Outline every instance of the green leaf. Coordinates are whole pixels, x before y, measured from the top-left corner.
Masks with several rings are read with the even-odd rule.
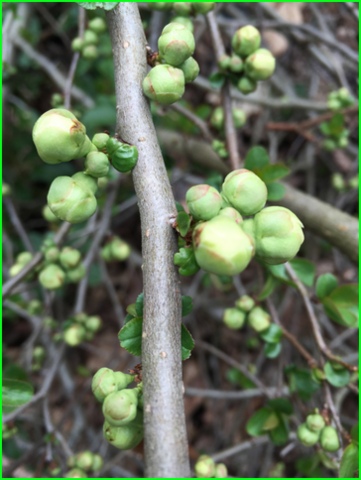
[[[294,270],[298,278],[307,286],[312,287],[314,282],[315,274],[315,264],[310,261],[303,259],[295,258],[289,262]]]
[[[29,383],[24,381],[16,380],[8,378],[3,378],[2,383],[2,398],[3,412],[8,413],[14,410],[24,404],[30,401],[33,396],[34,392],[33,386]]]
[[[307,478],[326,478],[322,473],[320,466],[320,460],[318,454],[313,454],[297,459],[295,463],[297,472]]]
[[[321,132],[326,136],[329,136],[330,134],[330,130],[328,122],[322,122],[319,127]]]
[[[281,347],[281,343],[266,343],[264,347],[264,352],[266,357],[272,359],[277,358],[281,351],[282,345]]]
[[[181,212],[185,212],[185,210],[182,204],[181,203],[176,201],[175,204],[176,204],[176,208],[178,213]]]
[[[286,191],[285,186],[280,183],[276,182],[266,184],[268,193],[267,198],[268,201],[276,201],[281,200],[284,196]]]
[[[90,10],[95,10],[96,8],[100,8],[109,11],[113,9],[117,6],[119,2],[77,2],[79,6],[80,6],[85,9]]]
[[[358,446],[351,442],[345,449],[342,456],[340,465],[339,474],[339,478],[357,478],[357,475],[359,467],[359,450]]]
[[[227,380],[231,383],[235,385],[239,386],[244,389],[248,389],[253,388],[256,386],[252,380],[248,379],[244,374],[237,369],[235,368],[231,368],[227,370],[226,375]]]
[[[182,317],[184,317],[188,315],[192,311],[193,307],[193,301],[192,297],[188,296],[182,296]]]
[[[316,391],[320,388],[320,384],[313,379],[311,371],[309,370],[299,368],[293,365],[292,365],[285,368],[285,374],[287,375],[290,389],[292,393],[297,393],[301,400],[305,401],[309,400]]]
[[[327,273],[326,274],[320,275],[317,280],[316,283],[316,294],[319,299],[322,299],[327,296],[331,294],[331,293],[338,285],[338,280],[333,274]]]
[[[125,317],[124,320],[124,324],[128,323],[128,322],[134,318],[134,315],[128,313]]]
[[[130,354],[137,356],[141,356],[142,329],[142,318],[136,317],[127,322],[121,329],[118,335],[121,347],[125,348]]]
[[[184,237],[187,233],[190,227],[191,221],[191,217],[185,212],[179,212],[176,219],[177,225],[176,229],[180,234],[180,235]]]
[[[266,342],[268,343],[272,343],[276,344],[280,342],[282,338],[283,333],[281,328],[277,325],[273,323],[272,323],[268,329],[260,333],[260,337]]]
[[[254,436],[258,436],[263,434],[264,432],[263,428],[265,424],[268,419],[273,413],[272,409],[264,407],[254,413],[248,421],[246,425],[246,430],[249,435]]]
[[[269,156],[265,148],[259,146],[255,146],[250,149],[247,154],[245,158],[245,168],[251,170],[260,169],[265,166],[269,164]]]
[[[137,316],[136,305],[135,303],[128,305],[126,309],[126,312],[133,317],[135,317]]]
[[[349,371],[348,370],[344,368],[340,369],[335,369],[333,365],[329,362],[326,362],[324,366],[324,370],[326,377],[326,378],[330,384],[336,387],[343,387],[349,384],[351,375]]]
[[[191,247],[184,247],[186,248],[181,247],[178,252],[174,255],[174,264],[180,267],[179,272],[181,275],[188,276],[195,274],[200,268],[196,260],[193,248]]]
[[[344,129],[344,115],[340,113],[336,113],[328,123],[329,130],[329,134],[334,137],[339,137],[342,132]]]
[[[359,315],[358,310],[358,285],[354,284],[348,284],[335,288],[328,296],[323,298],[322,302],[327,315],[335,322],[350,328],[357,328],[358,326]]]
[[[279,265],[266,265],[266,269],[276,278],[282,282],[285,283],[289,284],[291,283],[289,278],[286,273],[285,267],[284,263]]]
[[[225,80],[225,76],[222,74],[218,72],[215,73],[209,76],[209,80],[210,84],[213,89],[220,89],[224,84]]]
[[[136,315],[134,316],[143,317],[144,301],[144,293],[142,292],[143,293],[139,294],[136,300],[135,307],[136,311]]]
[[[287,398],[283,398],[281,397],[279,398],[272,399],[267,402],[267,406],[271,408],[276,412],[280,414],[292,415],[293,411],[293,406],[291,402]]]
[[[181,337],[182,359],[183,361],[189,358],[191,354],[192,349],[193,349],[195,344],[193,339],[190,333],[183,323],[181,326]]]
[[[274,445],[278,446],[283,445],[288,441],[289,431],[288,424],[285,419],[283,415],[278,415],[279,421],[279,423],[276,428],[272,429],[269,433],[270,438]]]
[[[280,163],[270,164],[266,165],[261,168],[256,170],[255,172],[266,184],[273,182],[282,178],[286,176],[290,173],[290,169],[286,166]]]
[[[264,300],[272,294],[275,288],[275,287],[279,285],[279,281],[272,275],[268,273],[266,281],[262,289],[262,290],[256,298],[260,301]]]
[[[355,444],[358,444],[359,440],[359,422],[356,423],[351,429],[351,433],[350,431],[351,437],[352,439]]]

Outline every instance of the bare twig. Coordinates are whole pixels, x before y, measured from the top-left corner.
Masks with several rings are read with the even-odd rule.
[[[17,213],[14,205],[10,197],[4,197],[3,200],[5,204],[6,209],[7,209],[10,220],[18,234],[24,246],[29,252],[34,253],[34,250],[26,231],[24,228],[22,223]]]
[[[185,396],[194,396],[198,397],[215,399],[220,400],[241,400],[264,396],[265,394],[262,390],[258,389],[248,389],[240,391],[229,391],[206,389],[195,388],[191,387],[187,387],[185,391]],[[280,394],[279,387],[270,387],[266,388],[267,396],[272,397]],[[285,386],[281,394],[284,395],[289,395],[289,389]]]

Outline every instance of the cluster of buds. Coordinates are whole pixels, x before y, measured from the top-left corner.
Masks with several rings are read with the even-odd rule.
[[[66,321],[64,326],[64,330],[62,336],[64,342],[71,346],[77,346],[84,341],[89,341],[93,339],[96,332],[101,328],[102,322],[100,317],[95,315],[89,316],[84,313],[78,313]]]
[[[220,131],[224,128],[224,111],[222,107],[216,107],[213,111],[210,118],[209,123],[210,121],[211,126]],[[247,120],[246,113],[242,109],[233,107],[232,110],[232,115],[235,128],[240,128],[244,126]]]
[[[201,455],[197,460],[194,467],[196,478],[228,478],[228,471],[226,465],[222,463],[217,464],[212,458],[207,455]]]
[[[323,449],[328,452],[335,452],[340,448],[340,444],[337,432],[335,428],[329,425],[327,425],[322,415],[319,414],[317,408],[315,413],[309,414],[306,419],[306,422],[300,425],[297,430],[297,436],[300,442],[305,446],[310,447],[319,442]]]
[[[25,251],[18,254],[15,259],[15,263],[13,264],[9,270],[9,274],[11,278],[15,276],[32,260],[33,256],[30,252]]]
[[[268,329],[271,323],[271,317],[266,311],[259,306],[255,306],[255,302],[253,298],[247,295],[244,295],[235,302],[235,307],[225,309],[223,316],[223,323],[229,328],[235,330],[241,329],[246,323],[254,330],[259,333]]]
[[[97,472],[102,469],[103,464],[103,460],[101,456],[88,450],[86,450],[71,456],[67,458],[67,465],[70,470],[64,474],[64,478],[88,478],[87,473],[93,473]]]
[[[55,164],[66,162],[79,158],[85,157],[84,171],[76,173],[72,176],[60,176],[54,179],[50,187],[47,198],[47,207],[43,211],[43,217],[51,223],[58,219],[72,223],[79,223],[88,219],[96,212],[97,206],[96,193],[98,189],[99,180],[108,176],[110,164],[117,170],[123,173],[131,171],[137,163],[138,157],[138,151],[135,146],[127,145],[104,133],[94,135],[92,142],[87,135],[85,126],[77,119],[73,113],[65,109],[57,108],[45,112],[36,122],[33,129],[33,140],[40,158],[46,163]]]
[[[250,25],[247,25],[237,30],[233,36],[232,41],[232,54],[223,56],[218,62],[218,66],[221,72],[229,76],[231,80],[243,94],[249,94],[256,90],[257,86],[257,81],[265,80],[271,77],[274,72],[276,64],[275,59],[270,51],[264,48],[260,48],[261,42],[261,36],[259,30]]]
[[[100,254],[103,259],[107,262],[116,261],[123,261],[130,257],[131,249],[129,245],[119,237],[115,236],[102,248]]]
[[[330,110],[336,111],[341,109],[346,108],[355,104],[355,100],[347,89],[344,87],[336,91],[331,92],[328,96],[327,101],[327,105]]]
[[[84,32],[83,36],[74,38],[71,45],[73,51],[81,53],[82,57],[88,60],[95,60],[98,56],[98,51],[97,46],[99,42],[99,35],[106,31],[106,25],[104,19],[100,17],[96,17],[89,21],[88,28]]]
[[[92,382],[92,390],[96,399],[103,404],[102,409],[105,420],[103,428],[104,436],[110,444],[122,450],[131,449],[138,445],[143,438],[142,388],[141,384],[134,388],[127,388],[134,380],[134,376],[120,372],[115,372],[108,368],[101,368],[94,376]]]

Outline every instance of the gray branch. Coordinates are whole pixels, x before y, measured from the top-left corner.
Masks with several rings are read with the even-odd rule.
[[[147,101],[143,95],[141,85],[147,69],[146,56],[146,42],[137,3],[120,3],[107,16],[114,57],[117,110],[117,131],[124,140],[137,146],[139,153],[139,160],[133,172],[134,186],[138,197],[141,220],[144,285],[144,311],[142,352],[144,399],[146,476],[159,478],[190,477],[182,387],[181,345],[180,340],[181,312],[180,291],[173,258],[176,247],[176,238],[170,224],[176,215],[175,204]]]

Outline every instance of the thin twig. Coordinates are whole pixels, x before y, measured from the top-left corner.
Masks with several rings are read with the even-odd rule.
[[[34,250],[28,235],[17,213],[14,205],[11,198],[7,197],[4,197],[3,200],[5,204],[6,209],[7,209],[10,220],[18,234],[24,246],[29,252],[34,253]]]
[[[240,391],[228,391],[196,388],[190,387],[185,388],[185,396],[194,396],[204,398],[208,398],[220,400],[241,400],[259,397],[266,395],[261,389],[248,389]],[[279,387],[270,387],[266,389],[267,394],[270,398],[276,396],[280,394]],[[283,395],[288,395],[289,391],[288,387],[284,387],[281,393]]]
[[[207,124],[200,118],[188,109],[181,105],[177,103],[171,106],[172,109],[188,119],[189,120],[200,129],[205,139],[211,142],[212,142],[213,138],[212,134],[211,133],[208,128]]]

